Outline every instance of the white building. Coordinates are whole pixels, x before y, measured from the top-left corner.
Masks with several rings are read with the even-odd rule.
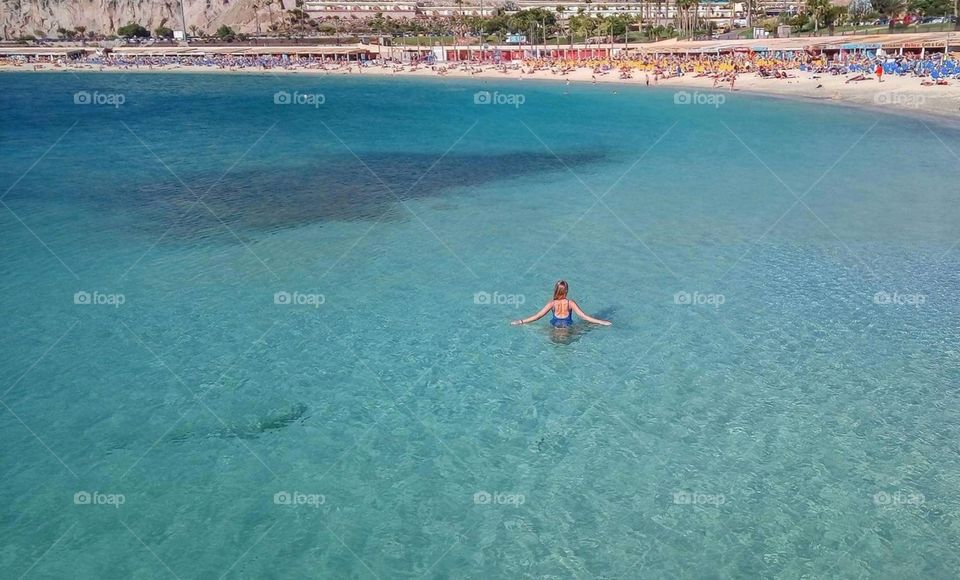
[[[553,2],[542,0],[521,0],[516,4],[522,10],[538,8],[558,13],[562,20],[581,14],[593,17],[607,17],[621,15],[639,17],[652,22],[666,23],[674,20],[678,13],[675,2],[625,2],[621,1],[605,2]],[[746,8],[741,3],[703,2],[697,6],[697,14],[699,18],[713,20],[728,20],[732,17],[739,18],[740,13]]]
[[[399,18],[413,18],[419,16],[431,17],[484,16],[489,17],[495,14],[497,7],[491,2],[481,8],[479,2],[475,5],[466,3],[462,6],[448,5],[428,5],[424,2],[342,2],[323,0],[308,0],[304,5],[304,10],[313,18],[337,16],[364,19],[373,17],[380,12],[384,17]]]
[[[315,18],[336,16],[362,19],[371,18],[380,12],[384,17],[399,18],[414,18],[418,16],[449,18],[463,16],[494,16],[501,8],[503,1],[482,2],[473,0],[460,6],[452,4],[435,4],[429,0],[419,1],[405,1],[357,2],[322,0],[307,0],[304,4],[304,10]],[[602,16],[629,15],[664,24],[672,21],[679,15],[676,0],[600,1],[514,0],[519,10],[538,8],[558,13],[562,20],[580,14],[597,17]],[[746,18],[746,5],[742,2],[727,2],[719,1],[703,1],[696,6],[698,18],[719,22]],[[765,15],[800,11],[806,0],[759,0],[755,16],[759,18]]]
[[[465,4],[461,7],[453,6],[421,6],[420,9],[425,15],[441,17],[466,16],[479,16],[490,17],[495,15],[498,7],[486,2],[482,8],[479,4],[475,5],[469,5]]]
[[[412,17],[416,16],[416,4],[411,2],[355,2],[308,1],[303,4],[303,9],[313,18],[317,18],[337,16],[343,17],[372,18],[378,13],[382,13],[384,17],[389,16],[393,18]]]

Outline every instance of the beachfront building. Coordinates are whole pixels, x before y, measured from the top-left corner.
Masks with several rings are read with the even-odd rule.
[[[541,9],[556,12],[562,18],[583,14],[594,17],[627,16],[641,17],[650,21],[660,20],[666,22],[678,16],[679,12],[676,3],[663,1],[629,2],[620,0],[609,2],[552,2],[545,0],[523,0],[516,3],[518,10]],[[738,13],[745,11],[743,4],[719,0],[700,2],[696,7],[696,12],[699,18],[730,18],[731,12]]]
[[[667,24],[679,16],[681,11],[678,7],[676,0],[653,0],[631,1],[620,0],[588,2],[583,0],[569,2],[563,1],[559,2],[546,0],[520,0],[515,3],[518,10],[526,10],[536,8],[557,12],[561,19],[580,14],[597,17],[605,17],[621,15],[629,15],[662,24]],[[704,0],[694,5],[693,10],[699,19],[713,21],[741,20],[738,24],[746,26],[747,2],[732,2],[725,0]],[[801,12],[807,0],[754,0],[754,15],[759,16]]]
[[[445,5],[428,6],[428,5],[421,6],[420,10],[427,16],[440,17],[475,16],[491,17],[495,15],[498,9],[496,5],[486,4],[484,6],[476,5],[470,5],[464,4],[463,6]]]
[[[319,1],[309,1],[304,3],[303,8],[312,18],[336,17],[347,18],[352,17],[360,19],[372,18],[377,14],[397,19],[402,18],[412,18],[418,15],[416,3],[408,2],[341,2]]]
[[[551,2],[547,0],[520,0],[516,3],[521,9],[538,8],[554,10],[559,6],[563,7],[562,12],[567,15],[576,14],[582,9],[585,14],[609,16],[619,14],[647,15],[657,13],[671,19],[678,14],[677,0],[648,0],[632,1],[620,0],[589,2],[581,1],[567,2]],[[722,12],[729,17],[731,11],[737,15],[746,14],[747,10],[746,1],[714,0],[702,0],[695,6],[698,16],[705,17]],[[795,13],[800,12],[806,4],[806,0],[753,0],[755,15],[776,15],[784,12]]]
[[[806,5],[806,0],[757,0],[754,5],[756,7],[755,14],[760,15],[775,16],[783,13],[792,14],[797,14],[803,11]],[[844,5],[849,3],[849,0],[834,0],[832,3],[836,5]]]
[[[516,0],[512,1],[492,0],[470,0],[459,5],[448,1],[441,3],[430,0],[414,1],[384,1],[380,2],[315,0],[304,1],[304,10],[313,18],[334,17],[362,19],[373,18],[378,14],[395,19],[423,17],[449,18],[466,17],[490,17],[500,12],[512,13],[523,10],[541,9],[557,13],[560,21],[579,14],[595,17],[632,16],[658,24],[668,24],[680,16],[681,11],[676,0],[652,0],[630,1],[626,0],[596,1]],[[746,26],[747,7],[745,2],[733,2],[726,0],[704,0],[691,7],[698,19],[702,20]],[[755,16],[776,15],[784,12],[793,13],[801,11],[807,0],[754,0]]]
[[[365,19],[374,17],[378,14],[395,19],[423,17],[441,17],[480,16],[489,17],[494,16],[498,7],[492,2],[486,3],[482,6],[478,3],[474,5],[465,3],[461,6],[457,6],[452,3],[445,5],[434,5],[428,2],[354,2],[318,0],[313,2],[308,0],[304,5],[304,10],[313,18],[333,17]]]

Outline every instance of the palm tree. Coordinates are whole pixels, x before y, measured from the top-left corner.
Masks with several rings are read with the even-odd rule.
[[[594,25],[593,19],[588,16],[579,16],[576,21],[574,33],[583,36],[585,42],[589,37]]]
[[[688,34],[692,29],[690,21],[690,9],[694,4],[696,0],[676,0],[675,2],[676,8],[675,21],[679,29]]]
[[[259,37],[262,33],[260,21],[260,11],[263,6],[261,0],[255,0],[252,4],[253,11],[254,15],[256,31],[256,36]]]
[[[339,33],[341,21],[341,17],[338,15],[334,15],[331,19],[333,22],[335,32],[336,44],[338,47],[340,44]]]
[[[612,28],[612,22],[607,18],[601,17],[597,27],[597,32],[599,35],[604,37],[608,35]]]
[[[843,24],[847,14],[845,7],[832,5],[825,15],[825,24],[828,28],[828,35],[834,35],[835,27],[838,23]]]
[[[270,22],[270,28],[277,30],[279,29],[276,24],[274,20],[273,13],[273,1],[267,0],[267,5]],[[283,5],[282,0],[276,0],[280,6],[280,12],[282,13],[284,9]]]
[[[314,29],[316,25],[308,13],[298,6],[302,6],[302,0],[297,0],[298,7],[288,11],[289,26],[296,29],[299,33],[300,37],[304,37],[306,34],[306,28]]]
[[[809,12],[814,24],[814,32],[818,33],[821,22],[825,19],[826,14],[830,10],[831,6],[830,0],[807,0],[807,11]]]
[[[875,11],[889,19],[888,30],[891,34],[894,30],[894,18],[903,13],[906,7],[906,0],[870,0],[871,5]]]
[[[454,19],[456,24],[456,29],[461,36],[463,36],[463,21],[464,17],[463,10],[464,0],[455,0],[455,3],[459,11],[459,15]]]
[[[557,4],[556,11],[558,15],[557,21],[558,27],[562,33],[563,29],[563,14],[566,10],[565,6]],[[572,43],[572,37],[571,39],[571,45]],[[559,39],[558,42],[559,45]]]

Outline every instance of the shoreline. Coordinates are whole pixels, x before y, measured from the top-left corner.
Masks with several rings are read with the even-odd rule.
[[[743,73],[737,79],[735,93],[761,97],[852,107],[873,112],[923,118],[938,121],[956,121],[960,126],[960,83],[955,82],[946,86],[921,86],[919,78],[890,76],[880,83],[874,79],[847,84],[847,76],[811,73],[790,69],[793,79],[765,79],[754,73]],[[104,67],[101,71],[96,65],[59,66],[43,63],[37,71],[30,65],[17,66],[0,63],[0,72],[44,73],[179,74],[241,74],[265,76],[374,76],[380,78],[447,78],[520,82],[529,81],[583,83],[646,88],[646,74],[635,73],[633,78],[623,79],[614,70],[595,76],[590,69],[580,68],[561,76],[545,69],[526,73],[523,67],[504,73],[488,66],[471,65],[471,71],[451,67],[442,75],[426,66],[412,71],[410,65],[384,65],[364,67],[361,72],[354,66],[325,69],[309,68],[243,69],[183,65],[127,68]],[[688,75],[654,81],[651,74],[649,89],[691,89],[713,94],[730,94],[728,83],[714,84],[713,78]]]

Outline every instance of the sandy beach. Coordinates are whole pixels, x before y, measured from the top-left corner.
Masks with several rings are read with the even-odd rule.
[[[149,72],[278,75],[372,75],[398,77],[462,78],[508,80],[517,82],[540,81],[637,85],[653,87],[702,90],[708,92],[730,92],[729,83],[715,84],[712,78],[690,74],[655,81],[653,75],[635,72],[632,78],[622,79],[615,70],[596,74],[589,68],[582,67],[563,74],[549,70],[534,70],[530,66],[502,69],[489,65],[450,66],[441,74],[438,67],[387,64],[383,65],[332,65],[321,68],[294,67],[263,69],[173,65],[120,68],[114,67],[100,67],[90,64],[57,65],[49,63],[21,65],[0,62],[0,72],[62,72],[149,73]],[[829,104],[863,107],[889,113],[923,115],[960,121],[960,83],[953,81],[947,85],[923,86],[919,77],[886,76],[881,84],[871,75],[868,80],[847,82],[853,75],[832,75],[790,70],[791,79],[763,78],[755,73],[742,73],[736,80],[735,91],[784,98],[822,101]]]

